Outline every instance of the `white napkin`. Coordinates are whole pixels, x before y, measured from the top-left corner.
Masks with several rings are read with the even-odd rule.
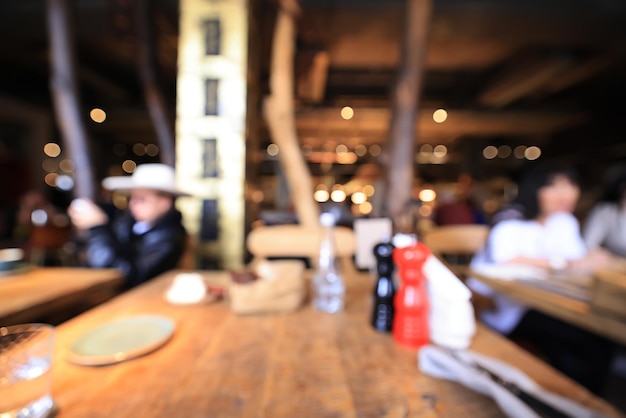
[[[471,292],[458,278],[455,274],[451,271],[436,257],[431,255],[427,260],[424,266],[424,273],[427,278],[427,289],[430,306],[430,316],[429,320],[431,341],[437,344],[454,348],[467,348],[470,344],[476,329],[474,310],[471,301]]]
[[[537,267],[519,264],[505,264],[483,263],[479,263],[472,266],[472,269],[478,273],[494,279],[509,280],[543,280],[547,278],[548,274],[546,270]]]
[[[446,349],[432,345],[428,345],[420,349],[418,353],[419,370],[434,377],[455,381],[475,391],[491,397],[508,417],[515,418],[540,418],[537,414],[522,401],[502,386],[490,379],[485,373],[473,368],[470,364],[477,364],[517,386],[558,410],[577,418],[594,418],[607,417],[607,415],[590,409],[564,397],[548,392],[540,386],[520,370],[493,358],[481,355],[470,350],[457,350],[455,356],[451,355]]]

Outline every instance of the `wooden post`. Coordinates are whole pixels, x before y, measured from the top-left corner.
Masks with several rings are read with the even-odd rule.
[[[418,97],[420,90],[423,70],[425,65],[425,55],[428,31],[428,25],[432,8],[432,0],[407,0],[407,9],[405,27],[405,36],[402,47],[400,68],[398,78],[392,96],[392,116],[386,153],[387,179],[386,204],[389,216],[393,219],[397,218],[406,207],[410,199],[414,173],[415,122],[418,109]]]
[[[279,160],[287,178],[292,199],[300,224],[307,226],[319,225],[319,209],[313,197],[313,188],[311,176],[299,146],[295,124],[294,103],[294,83],[293,64],[295,44],[295,17],[299,12],[299,6],[296,0],[281,0],[273,38],[270,77],[270,94],[264,101],[264,116],[269,128],[273,141],[279,148]]]
[[[51,56],[51,88],[56,120],[60,128],[63,139],[68,150],[68,154],[75,167],[75,196],[96,199],[88,135],[81,114],[81,108],[76,78],[74,55],[69,17],[68,0],[47,0],[47,8],[48,26]]]
[[[136,0],[135,17],[138,53],[137,57],[138,69],[144,92],[144,96],[155,131],[160,149],[161,162],[171,166],[175,166],[175,141],[173,124],[163,95],[157,83],[157,77],[155,69],[156,63],[154,44],[150,27],[148,0]]]

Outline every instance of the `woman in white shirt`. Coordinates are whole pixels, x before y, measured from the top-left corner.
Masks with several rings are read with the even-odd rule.
[[[587,218],[583,232],[583,236],[588,248],[591,250],[599,248],[604,248],[617,256],[626,257],[626,172],[623,172],[608,183],[603,197],[599,203],[594,207]]]
[[[588,252],[581,236],[578,222],[572,214],[577,204],[580,192],[575,172],[566,168],[539,166],[528,172],[519,184],[517,197],[512,207],[518,210],[507,210],[509,219],[501,220],[493,227],[485,247],[472,261],[472,266],[478,270],[483,264],[505,264],[530,266],[547,270],[593,270],[609,263],[611,258],[603,251]],[[514,339],[521,339],[537,348],[552,361],[553,365],[598,393],[602,383],[595,380],[603,378],[598,368],[605,367],[608,372],[608,364],[593,365],[595,370],[587,370],[583,363],[588,362],[587,356],[592,354],[573,352],[569,345],[589,342],[598,347],[606,347],[609,352],[605,357],[610,359],[610,344],[601,338],[555,319],[532,310],[497,292],[478,280],[470,278],[467,283],[473,291],[491,298],[495,308],[480,312],[480,320],[495,330]]]

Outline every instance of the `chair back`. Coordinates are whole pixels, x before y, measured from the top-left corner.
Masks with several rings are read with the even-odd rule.
[[[452,270],[461,277],[465,276],[472,257],[476,253],[486,244],[490,229],[487,225],[468,224],[466,225],[452,225],[436,227],[422,235],[422,242],[429,247],[434,254],[447,263]]]
[[[473,254],[480,250],[486,242],[489,232],[489,226],[483,225],[467,224],[469,225],[453,225],[436,227],[430,231],[426,232],[422,238],[422,242],[426,245],[436,254]]]
[[[321,235],[322,231],[321,227],[310,227],[298,225],[273,225],[269,226],[259,226],[250,231],[246,241],[248,249],[255,259],[277,258],[286,257],[293,258],[298,257],[311,259],[314,265],[319,254]],[[342,226],[335,226],[335,247],[337,259],[349,259],[355,254],[356,244],[354,233],[350,228]]]

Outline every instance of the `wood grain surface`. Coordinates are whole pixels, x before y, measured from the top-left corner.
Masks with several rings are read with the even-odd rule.
[[[122,283],[122,277],[119,271],[115,269],[102,269],[59,267],[25,267],[15,274],[8,274],[0,277],[0,326],[37,321],[48,319],[53,320],[60,316],[91,307],[115,295]]]
[[[471,270],[471,276],[487,284],[497,291],[539,311],[603,336],[621,344],[626,344],[626,320],[594,309],[589,302],[572,298],[537,286],[532,286],[521,281],[496,279]]]
[[[201,305],[170,305],[164,298],[165,291],[177,272],[172,271],[58,326],[53,374],[53,395],[59,406],[58,418],[109,417],[392,417],[502,417],[502,413],[491,400],[455,383],[429,377],[418,372],[416,351],[398,346],[389,334],[378,333],[369,326],[371,276],[358,272],[347,277],[346,311],[338,314],[325,314],[313,310],[308,303],[295,313],[283,314],[238,316],[231,312],[227,300]],[[103,323],[134,314],[159,314],[175,320],[177,328],[171,340],[158,350],[139,358],[109,366],[89,367],[71,364],[65,359],[69,345],[83,333]],[[537,359],[496,334],[480,327],[471,348],[483,353],[494,356],[522,369],[547,389],[618,416],[614,409]],[[213,283],[226,283],[230,276],[224,272],[202,272],[206,280]]]

